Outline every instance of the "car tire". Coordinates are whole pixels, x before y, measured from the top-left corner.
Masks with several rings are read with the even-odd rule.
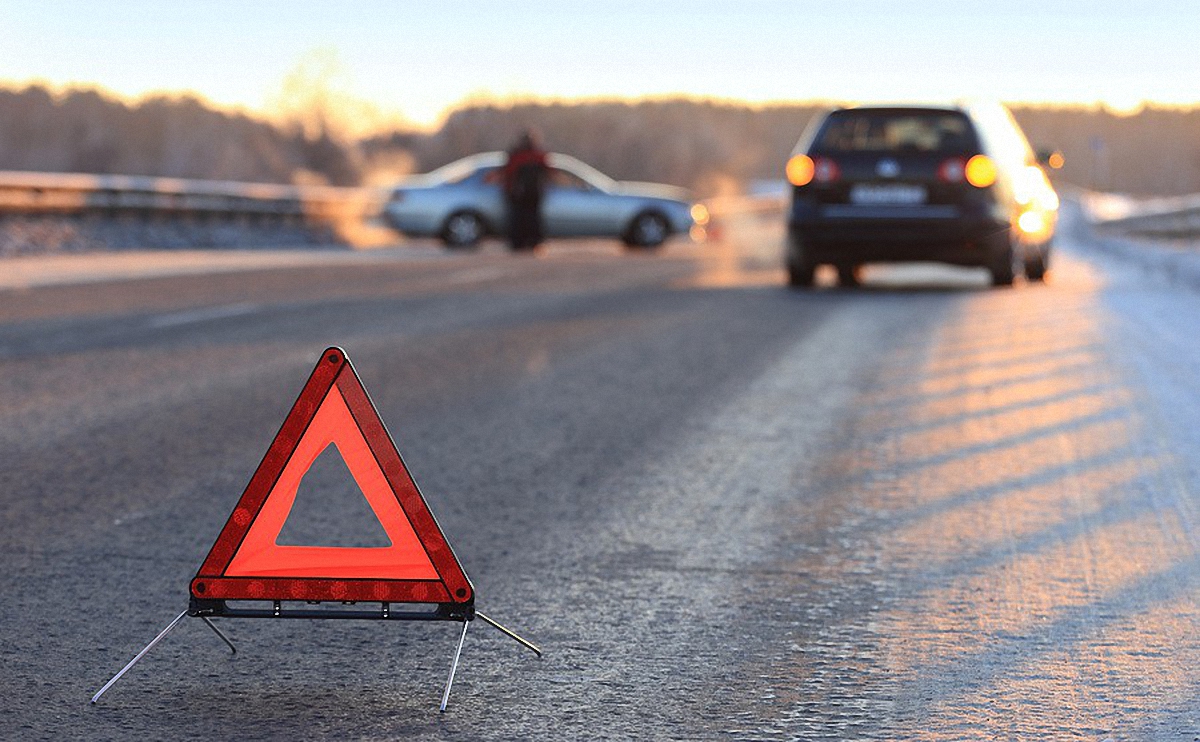
[[[992,239],[989,245],[989,253],[991,261],[988,267],[991,278],[991,285],[998,287],[1012,286],[1015,277],[1014,264],[1015,254],[1011,238],[1007,231]]]
[[[853,264],[843,264],[837,266],[838,282],[841,287],[848,288],[857,287],[861,285],[860,276],[861,266]]]
[[[1048,266],[1049,249],[1046,247],[1031,248],[1031,252],[1026,255],[1024,259],[1024,274],[1029,281],[1039,282],[1044,280],[1046,271]]]
[[[655,212],[644,212],[635,217],[627,230],[623,241],[627,247],[638,249],[648,249],[660,247],[670,234],[670,229],[666,218]]]
[[[812,287],[814,283],[816,265],[808,259],[803,239],[796,235],[792,234],[788,236],[788,243],[786,265],[788,286],[795,288],[803,288]]]
[[[444,223],[441,232],[441,239],[448,248],[468,248],[477,246],[487,232],[486,224],[478,214],[468,211],[460,211],[450,215]]]

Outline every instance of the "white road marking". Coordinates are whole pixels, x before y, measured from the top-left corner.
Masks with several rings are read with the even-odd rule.
[[[149,326],[158,329],[243,315],[255,312],[259,309],[259,305],[246,303],[211,307],[166,314],[154,317],[149,320]]]
[[[457,272],[451,275],[446,279],[445,283],[453,285],[460,284],[478,283],[507,276],[512,271],[499,267],[483,267]]]
[[[9,257],[0,261],[4,269],[0,274],[0,291],[56,285],[74,285],[187,275],[206,275],[244,271],[327,265],[356,265],[376,263],[404,263],[446,259],[452,256],[430,243],[414,242],[396,247],[357,250],[304,248],[271,250],[147,250],[109,251],[64,255],[40,255]]]

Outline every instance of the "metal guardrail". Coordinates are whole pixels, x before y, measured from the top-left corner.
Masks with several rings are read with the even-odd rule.
[[[69,227],[49,235],[25,230],[6,242],[0,232],[0,255],[47,249],[45,243],[54,243],[50,249],[62,249],[59,243],[84,244],[83,250],[105,243],[206,245],[225,242],[206,231],[228,223],[250,225],[328,228],[336,240],[359,246],[393,243],[396,235],[377,221],[392,193],[390,188],[354,188],[253,183],[141,176],[33,172],[0,170],[0,217],[98,217],[97,224],[111,224],[110,219],[151,227],[159,223],[197,232],[95,234]],[[785,189],[774,180],[758,191],[743,195],[713,198],[704,202],[714,219],[720,220],[747,215],[773,215],[785,208]]]
[[[192,217],[256,218],[295,221],[336,222],[375,215],[386,200],[388,192],[381,189],[308,186],[199,180],[137,176],[0,171],[0,214],[44,215],[87,214]]]
[[[1132,204],[1127,208],[1128,213],[1120,216],[1095,218],[1092,224],[1104,230],[1132,235],[1159,238],[1200,238],[1200,193],[1187,196],[1149,199]]]
[[[390,189],[290,185],[140,176],[12,171],[0,171],[0,214],[61,215],[94,213],[108,215],[133,215],[255,217],[272,217],[334,222],[369,218],[379,214],[390,195]],[[705,202],[714,215],[725,216],[737,213],[767,213],[780,211],[787,196],[781,187],[761,193],[713,198]]]

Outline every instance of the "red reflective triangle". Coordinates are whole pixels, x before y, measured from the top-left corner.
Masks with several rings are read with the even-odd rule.
[[[200,599],[367,601],[472,604],[475,592],[399,454],[344,351],[334,347],[325,351],[191,585],[191,596]],[[337,449],[391,542],[387,547],[339,547],[278,545],[277,540],[294,503],[300,483],[316,459],[330,445]]]

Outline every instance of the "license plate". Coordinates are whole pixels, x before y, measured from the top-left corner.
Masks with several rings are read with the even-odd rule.
[[[850,202],[857,205],[920,205],[925,203],[927,199],[927,191],[923,186],[893,184],[883,185],[860,184],[852,187],[850,193]]]

